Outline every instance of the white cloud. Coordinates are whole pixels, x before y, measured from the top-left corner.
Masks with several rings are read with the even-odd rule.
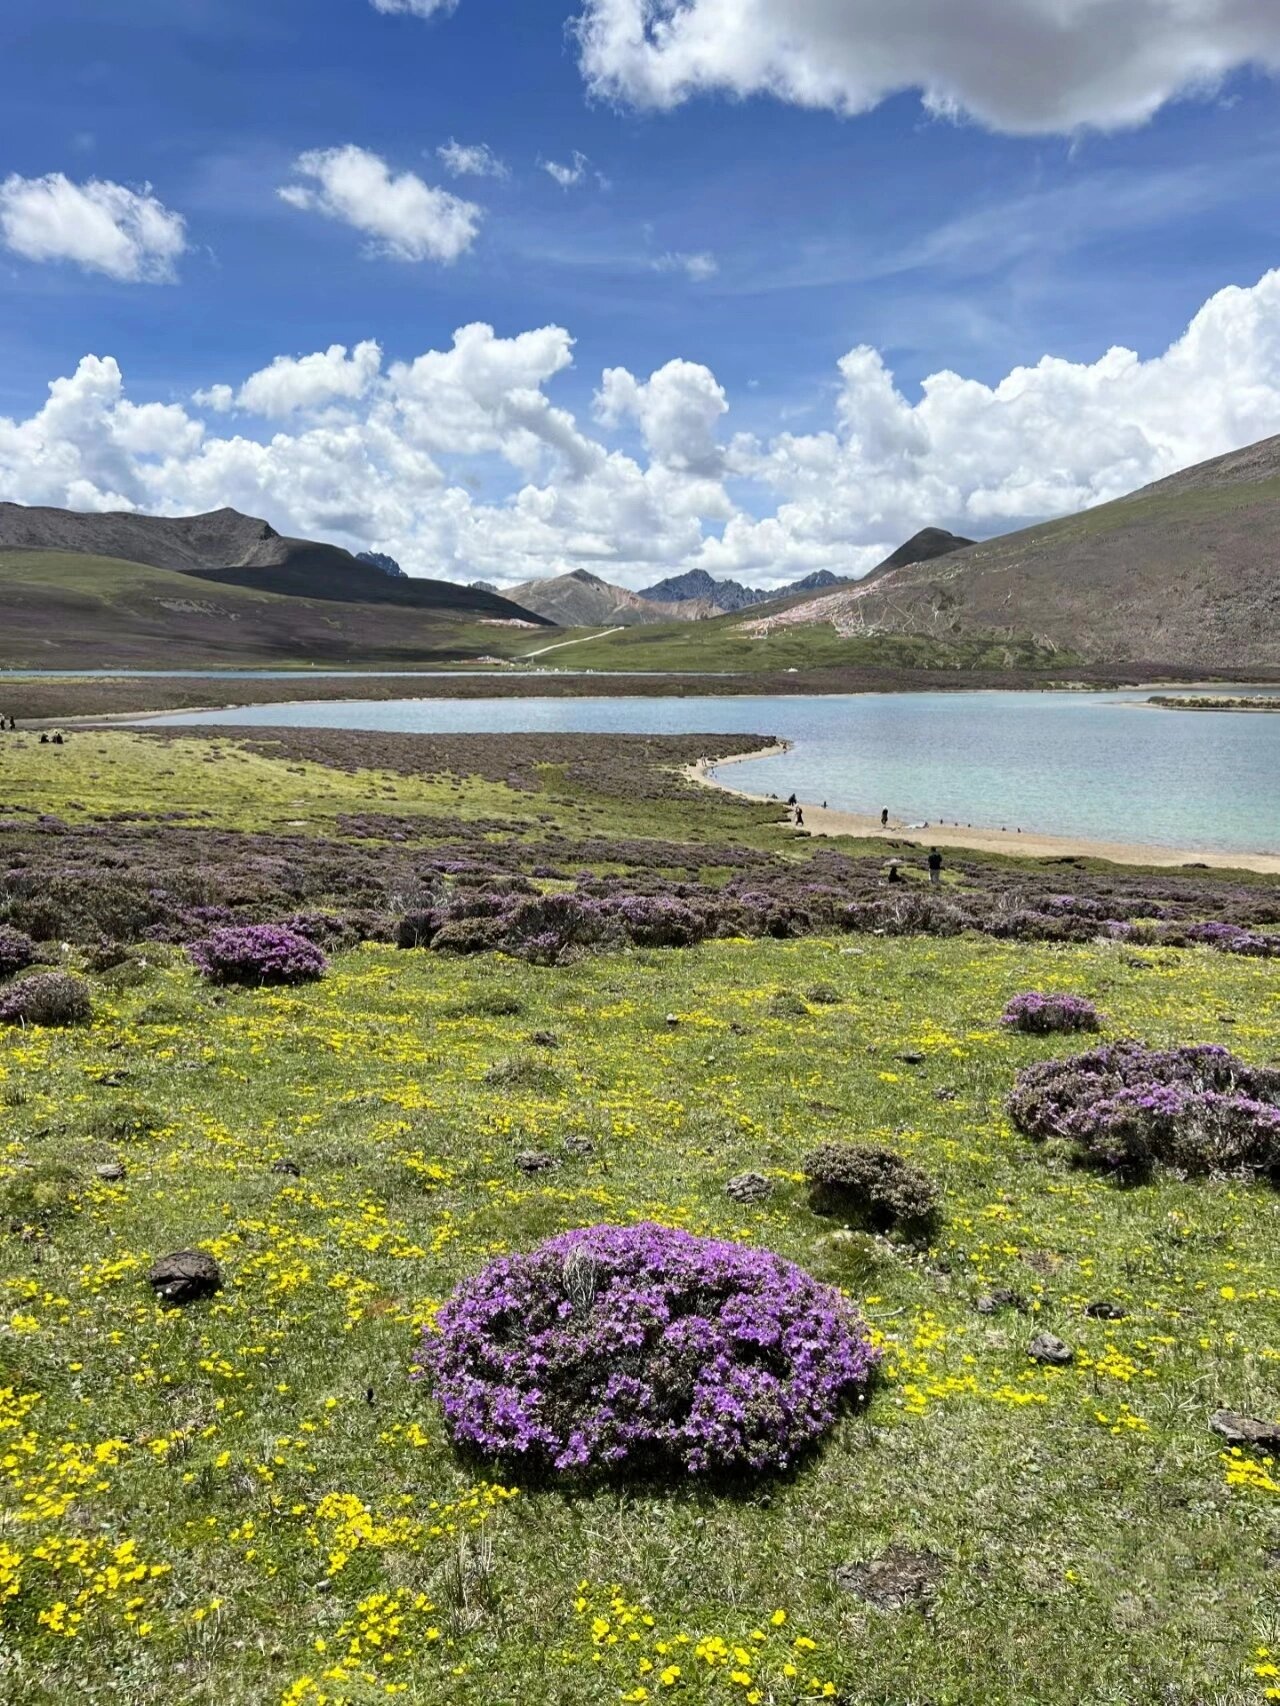
[[[1229,72],[1250,65],[1280,72],[1280,8],[1271,0],[893,0],[745,0],[587,0],[577,24],[583,73],[595,93],[645,106],[672,107],[701,92],[722,92],[741,97],[765,93],[795,104],[847,113],[866,111],[896,92],[918,89],[927,108],[940,116],[969,116],[997,130],[1023,134],[1065,133],[1084,126],[1110,129],[1142,124],[1171,99],[1215,88]]]
[[[509,167],[485,143],[463,144],[450,137],[448,142],[437,147],[435,152],[452,176],[479,176],[504,180],[510,177]]]
[[[220,413],[228,412],[234,407],[235,393],[233,388],[226,384],[214,384],[206,388],[195,391],[192,395],[192,401],[198,406]]]
[[[729,407],[724,392],[711,371],[702,365],[673,359],[642,383],[624,368],[606,369],[595,402],[596,417],[608,425],[616,425],[626,416],[637,421],[646,447],[654,462],[709,477],[719,477],[724,458],[717,440],[717,426]]]
[[[8,249],[33,261],[65,260],[126,282],[170,282],[174,277],[174,263],[187,247],[183,217],[165,207],[151,192],[148,184],[137,190],[97,178],[78,185],[59,172],[39,178],[25,178],[13,173],[0,184],[0,236]]]
[[[695,252],[669,251],[653,259],[652,265],[654,270],[667,272],[682,271],[694,282],[704,282],[718,273],[718,264],[713,254],[708,251]]]
[[[619,366],[602,373],[590,428],[550,395],[572,364],[573,338],[551,325],[504,338],[482,323],[460,328],[449,347],[385,365],[373,341],[273,362],[237,387],[209,386],[200,403],[215,416],[231,402],[292,419],[261,440],[173,404],[130,402],[116,361],[89,355],[28,419],[0,419],[0,489],[19,502],[188,514],[228,504],[264,516],[283,532],[387,550],[413,572],[512,583],[585,565],[633,587],[691,565],[770,586],[822,566],[849,574],[869,567],[925,523],[983,536],[1111,498],[1187,465],[1280,431],[1280,269],[1248,288],[1226,288],[1208,301],[1170,349],[1147,358],[1115,348],[1084,364],[1047,357],[992,384],[941,371],[906,398],[877,350],[858,346],[839,362],[838,385],[821,432],[732,435],[728,399],[713,372],[676,358],[642,378]],[[628,455],[608,435],[634,432],[641,449]],[[750,510],[730,494],[751,491]]]
[[[579,185],[585,180],[589,165],[588,157],[575,149],[570,165],[551,161],[541,161],[543,168],[561,188],[565,189]]]
[[[411,172],[395,174],[380,156],[354,145],[304,152],[294,164],[295,174],[314,183],[286,185],[277,194],[294,207],[324,214],[354,227],[370,237],[369,253],[403,261],[436,260],[449,263],[472,247],[483,214],[478,206],[428,184]]]
[[[267,418],[279,418],[299,410],[313,409],[340,399],[359,399],[376,379],[381,366],[381,347],[372,340],[360,343],[349,353],[344,345],[332,344],[327,350],[296,358],[277,356],[269,366],[252,374],[242,385],[235,399],[239,407]]]
[[[405,14],[423,18],[429,18],[436,14],[450,12],[455,6],[458,0],[369,0],[374,9],[380,13],[390,15]]]

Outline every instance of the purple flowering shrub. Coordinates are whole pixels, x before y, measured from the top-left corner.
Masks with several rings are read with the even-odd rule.
[[[19,971],[25,970],[35,962],[37,955],[36,946],[29,936],[22,932],[0,924],[0,978],[8,977]]]
[[[1029,1034],[1041,1034],[1095,1031],[1100,1029],[1100,1016],[1094,1004],[1087,999],[1069,994],[1032,992],[1021,993],[1010,1000],[1001,1017],[1001,1025]]]
[[[6,986],[0,993],[0,1024],[63,1026],[83,1021],[91,1018],[92,1004],[88,986],[80,979],[61,971],[37,972]]]
[[[219,928],[203,939],[188,944],[188,953],[200,972],[211,982],[254,986],[299,984],[321,978],[329,966],[326,956],[312,941],[279,924],[259,924]]]
[[[1020,1072],[1007,1106],[1018,1129],[1038,1139],[1061,1138],[1073,1143],[1081,1161],[1133,1176],[1144,1176],[1159,1162],[1190,1174],[1241,1171],[1280,1180],[1280,1069],[1250,1067],[1217,1044],[1157,1050],[1129,1041],[1069,1058],[1036,1063]]]
[[[776,1254],[649,1223],[623,1227],[600,1225],[559,1235],[527,1253],[500,1258],[457,1288],[419,1354],[419,1372],[430,1381],[455,1444],[523,1466],[567,1475],[756,1472],[784,1469],[831,1428],[843,1405],[866,1387],[878,1360],[861,1319],[840,1293]]]

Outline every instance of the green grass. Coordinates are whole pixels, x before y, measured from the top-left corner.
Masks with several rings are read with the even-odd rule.
[[[746,611],[693,623],[661,623],[623,629],[599,639],[588,639],[538,661],[574,669],[745,672],[855,668],[950,671],[1066,668],[1075,661],[1069,654],[1025,641],[1007,641],[983,637],[947,642],[924,636],[882,634],[844,639],[827,623],[788,627],[763,636],[746,632],[741,625],[759,613]]]
[[[398,1681],[414,1702],[596,1704],[659,1695],[701,1703],[748,1697],[677,1638],[743,1645],[762,1701],[807,1699],[813,1675],[846,1701],[1051,1702],[1261,1699],[1248,1681],[1254,1648],[1275,1636],[1280,1497],[1232,1485],[1206,1416],[1221,1401],[1267,1415],[1280,1407],[1275,1194],[1264,1187],[1165,1180],[1132,1192],[1053,1162],[1011,1133],[1000,1104],[1015,1067],[1053,1047],[1001,1033],[993,1022],[1007,996],[1027,986],[1071,988],[1099,1000],[1113,1034],[1217,1040],[1225,1012],[1241,1052],[1263,1059],[1280,1045],[1275,979],[1266,966],[1202,953],[1140,956],[971,942],[804,941],[601,958],[561,971],[365,948],[308,992],[211,995],[169,951],[126,980],[94,979],[99,1013],[90,1030],[6,1036],[2,1054],[8,1216],[33,1215],[40,1231],[5,1238],[3,1443],[8,1513],[0,1553],[21,1590],[3,1606],[8,1671],[27,1703],[378,1700]],[[865,1416],[846,1420],[810,1466],[750,1496],[521,1490],[452,1452],[428,1397],[406,1377],[420,1325],[459,1279],[492,1255],[582,1223],[641,1217],[765,1243],[851,1290],[886,1343],[888,1370]],[[947,1218],[930,1257],[833,1233],[808,1210],[796,1169],[815,1141],[853,1137],[892,1143],[941,1178]],[[878,1612],[839,1588],[836,1573],[896,1543],[939,1556],[943,1571],[933,1611]],[[217,1255],[228,1282],[219,1300],[164,1312],[144,1284],[153,1257],[195,1243]],[[735,1209],[723,1181],[748,1166],[766,1170],[777,1188],[764,1210]],[[1079,1347],[1075,1367],[1041,1371],[1022,1353],[1039,1325]],[[401,1629],[327,1679],[363,1617],[387,1625],[393,1595]],[[1036,1319],[974,1313],[975,1297],[1001,1284],[1027,1294]],[[563,1039],[531,1083],[493,1066],[525,1055],[540,1028]],[[770,997],[833,984],[842,1003],[775,1019]],[[158,1575],[113,1583],[107,1555],[123,1544]],[[555,1151],[559,1169],[531,1183],[512,1164],[529,1147]],[[1120,1324],[1083,1318],[1094,1297],[1131,1309]],[[612,1588],[654,1622],[619,1626]],[[591,1621],[603,1612],[620,1643],[594,1645]],[[85,1621],[74,1636],[59,1628],[86,1589]],[[668,1692],[641,1660],[684,1673]],[[118,1158],[126,1179],[99,1182],[94,1167]],[[592,1156],[565,1153],[567,1136],[590,1139]]]

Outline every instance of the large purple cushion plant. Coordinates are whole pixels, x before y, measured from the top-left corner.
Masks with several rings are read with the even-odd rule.
[[[1083,1161],[1122,1173],[1142,1175],[1157,1161],[1188,1173],[1243,1172],[1280,1179],[1280,1069],[1251,1066],[1217,1044],[1154,1050],[1138,1042],[1125,1042],[1068,1058],[1038,1062],[1020,1072],[1007,1105],[1016,1126],[1033,1137],[1069,1139]]]
[[[627,1228],[602,1225],[564,1233],[527,1253],[500,1258],[458,1288],[425,1338],[418,1370],[429,1379],[455,1443],[514,1464],[563,1474],[770,1471],[784,1469],[831,1427],[843,1405],[865,1387],[879,1358],[857,1313],[840,1293],[773,1253],[644,1222]]]
[[[297,984],[322,978],[329,965],[326,956],[312,941],[276,923],[216,928],[206,938],[189,944],[187,949],[198,970],[210,981],[255,986]]]

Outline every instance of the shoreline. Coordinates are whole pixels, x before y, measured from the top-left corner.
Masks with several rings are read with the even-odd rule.
[[[846,836],[885,842],[885,858],[900,856],[903,848],[923,849],[931,846],[1040,859],[1071,857],[1097,859],[1121,865],[1172,868],[1199,866],[1280,876],[1280,854],[1216,852],[1167,848],[1136,843],[1111,843],[1081,837],[931,824],[926,832],[892,822],[883,830],[878,816],[842,811],[801,800],[805,821],[797,833],[823,837]],[[760,804],[777,805],[780,811],[786,809],[780,801],[730,785],[709,773],[736,763],[784,755],[793,744],[784,740],[769,748],[686,766],[683,773],[688,780]]]

